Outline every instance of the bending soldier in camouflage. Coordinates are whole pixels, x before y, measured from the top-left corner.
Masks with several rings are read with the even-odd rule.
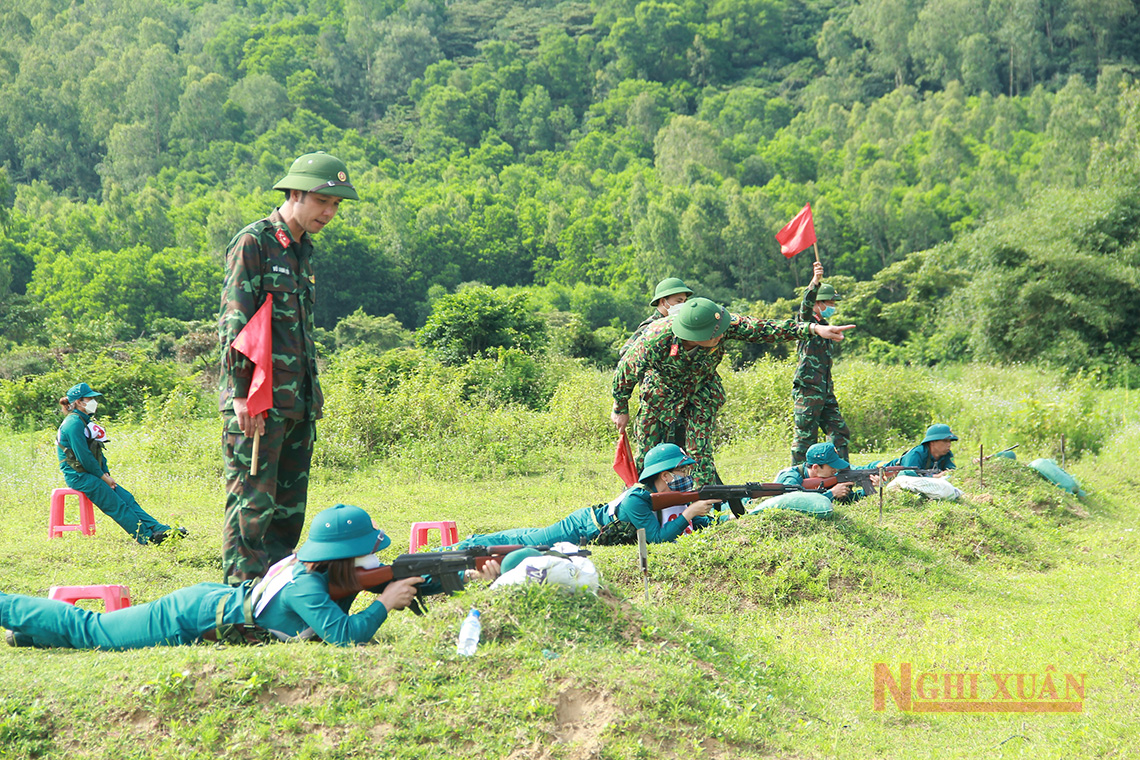
[[[844,331],[853,327],[798,323],[792,320],[772,321],[734,314],[704,297],[686,301],[675,314],[652,323],[619,361],[614,375],[612,388],[614,403],[611,419],[621,431],[629,424],[629,400],[635,385],[641,383],[640,406],[635,433],[641,452],[637,461],[638,470],[642,469],[644,453],[658,444],[682,438],[686,449],[697,462],[693,474],[699,484],[718,482],[712,454],[712,440],[718,411],[725,401],[725,392],[716,368],[725,354],[724,341],[770,342],[801,339],[815,334],[826,340],[842,340]]]
[[[832,378],[833,353],[836,348],[832,342],[812,336],[798,342],[797,350],[799,361],[793,381],[794,425],[793,444],[791,452],[793,466],[804,462],[807,449],[817,442],[817,431],[822,428],[829,436],[840,459],[847,459],[850,431],[839,409]],[[802,300],[798,316],[799,320],[827,326],[827,320],[835,311],[835,305],[841,298],[830,284],[821,284],[823,274],[821,263],[815,262],[813,270],[813,278]]]
[[[239,232],[228,245],[219,319],[219,337],[221,345],[220,405],[223,421],[223,448],[227,493],[223,533],[223,567],[226,582],[248,580],[262,575],[269,566],[292,553],[303,530],[309,471],[315,436],[315,422],[321,415],[323,399],[317,375],[313,314],[315,280],[311,260],[313,249],[311,238],[333,219],[343,198],[358,199],[343,162],[322,152],[300,156],[273,189],[285,191],[285,202],[268,217],[251,224]],[[264,416],[250,417],[246,403],[254,366],[246,357],[230,348],[233,341],[267,298],[272,300],[273,407]],[[261,433],[257,475],[251,475],[253,433]]]

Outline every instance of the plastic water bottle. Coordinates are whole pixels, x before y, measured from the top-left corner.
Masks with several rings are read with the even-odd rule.
[[[472,608],[460,628],[457,643],[457,654],[464,656],[473,656],[477,649],[481,634],[480,612],[476,609]]]

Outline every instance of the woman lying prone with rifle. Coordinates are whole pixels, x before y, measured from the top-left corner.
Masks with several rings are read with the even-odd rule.
[[[663,443],[653,447],[646,454],[639,482],[624,491],[609,503],[580,509],[555,524],[542,528],[511,529],[491,534],[474,535],[454,545],[459,549],[475,546],[492,546],[502,544],[519,544],[527,546],[553,545],[559,542],[567,542],[580,545],[591,542],[602,543],[621,543],[631,539],[638,528],[645,528],[648,543],[663,543],[673,541],[689,527],[697,529],[710,525],[713,520],[706,515],[722,500],[710,499],[691,501],[678,518],[663,524],[653,506],[652,493],[664,491],[691,491],[695,485],[690,471],[696,461],[673,443]]]
[[[0,627],[7,629],[7,642],[14,646],[120,650],[153,646],[191,644],[204,640],[236,643],[319,639],[340,646],[370,641],[391,611],[411,606],[418,593],[435,593],[460,582],[456,564],[439,564],[441,570],[427,582],[422,576],[395,578],[379,564],[374,554],[392,543],[360,507],[339,505],[316,514],[307,541],[293,554],[271,567],[263,580],[246,582],[236,587],[217,583],[202,583],[171,593],[152,602],[101,614],[58,601],[21,595],[0,594]],[[466,562],[465,577],[492,580],[499,575],[499,563],[486,551],[487,562],[478,570],[474,561]],[[367,586],[375,586],[376,600],[358,613],[348,614],[357,593]]]

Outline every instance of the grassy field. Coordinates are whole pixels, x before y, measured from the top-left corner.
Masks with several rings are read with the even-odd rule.
[[[878,498],[840,508],[827,520],[786,512],[763,513],[651,549],[649,600],[631,547],[599,547],[593,555],[610,588],[598,598],[566,596],[541,588],[502,594],[475,587],[460,597],[434,600],[426,617],[395,613],[372,646],[341,650],[312,644],[226,649],[209,645],[120,653],[0,649],[0,757],[600,758],[905,757],[1132,757],[1140,753],[1139,594],[1134,583],[1140,550],[1132,452],[1140,445],[1140,428],[1125,424],[1105,448],[1068,465],[1091,495],[1079,502],[1012,462],[987,462],[983,487],[968,454],[977,442],[961,440],[956,484],[968,495],[957,503],[924,501],[912,495],[888,491],[880,521]],[[222,491],[217,425],[209,420],[166,429],[112,425],[111,471],[158,518],[190,528],[190,539],[140,548],[100,514],[96,536],[47,539],[48,493],[60,483],[50,431],[0,437],[0,591],[42,595],[54,584],[125,583],[138,604],[192,583],[218,580]],[[310,493],[311,512],[341,501],[367,508],[396,540],[388,556],[406,549],[409,525],[421,519],[455,519],[462,534],[553,522],[575,508],[608,500],[619,486],[603,451],[565,447],[537,475],[488,478],[461,465],[433,473],[397,458],[361,468],[316,470]],[[990,674],[1023,674],[1027,689],[1040,689],[1046,675],[1086,674],[1081,713],[926,714],[901,712],[888,695],[883,711],[873,709],[874,664],[912,664],[915,673],[979,673],[983,699],[994,691]],[[729,479],[768,479],[787,457],[781,443],[752,438],[731,444],[717,458]],[[454,655],[454,638],[468,606],[484,611],[484,644],[470,660]]]

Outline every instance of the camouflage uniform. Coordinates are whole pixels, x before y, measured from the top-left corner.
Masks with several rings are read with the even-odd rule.
[[[619,357],[624,355],[629,349],[643,333],[647,327],[656,321],[664,318],[659,312],[655,311],[640,323],[627,340],[619,349]]]
[[[628,415],[629,399],[636,384],[641,383],[640,408],[633,430],[641,451],[636,463],[640,472],[646,452],[658,443],[683,441],[683,446],[696,461],[693,474],[698,483],[718,483],[712,453],[712,440],[718,411],[725,401],[725,392],[716,368],[725,354],[724,341],[770,342],[803,339],[810,333],[810,326],[792,321],[770,321],[730,313],[730,321],[719,344],[711,349],[700,347],[685,349],[680,338],[672,333],[672,323],[676,316],[663,317],[649,325],[641,336],[619,360],[613,380],[614,413]]]
[[[793,464],[804,462],[807,449],[817,441],[817,430],[821,428],[830,435],[831,441],[840,457],[847,460],[850,431],[839,410],[831,374],[833,352],[837,350],[835,343],[813,334],[798,342],[797,351],[799,361],[793,381],[794,425],[793,444],[791,451]],[[807,290],[801,303],[798,316],[800,321],[828,325],[827,320],[815,317],[814,308],[819,287],[818,283]]]
[[[303,529],[310,462],[315,438],[315,420],[320,419],[323,399],[317,375],[313,314],[315,282],[311,261],[313,246],[308,233],[295,242],[278,209],[269,216],[246,227],[228,245],[219,319],[219,338],[223,348],[220,381],[220,408],[223,419],[223,447],[227,493],[223,543],[223,565],[226,581],[253,579],[294,550]],[[273,408],[269,410],[259,446],[258,474],[250,476],[253,440],[243,435],[233,408],[233,398],[247,398],[254,365],[229,346],[266,298],[272,298]]]

